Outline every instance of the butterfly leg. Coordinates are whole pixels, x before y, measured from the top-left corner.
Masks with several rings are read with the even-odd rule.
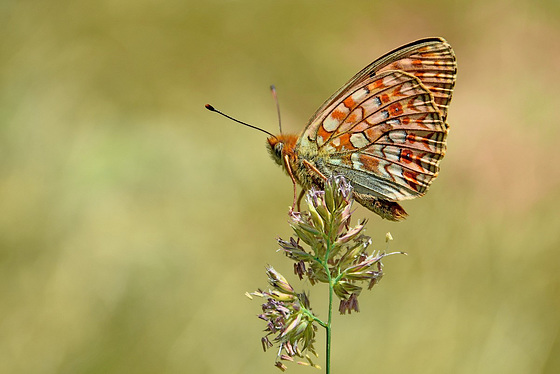
[[[312,164],[308,161],[304,159],[303,162],[310,170],[314,172],[325,181],[327,180],[327,177],[322,173]]]
[[[304,189],[302,189],[297,200],[297,210],[301,212],[301,202],[303,197],[304,197],[306,190]]]
[[[293,210],[296,205],[296,201],[297,201],[298,211],[299,209],[299,201],[297,197],[297,183],[293,174],[289,161],[289,156],[285,154],[284,159],[284,163],[287,171],[293,183],[293,193],[294,191],[293,199],[293,203],[291,207],[290,208],[290,213],[294,211]]]

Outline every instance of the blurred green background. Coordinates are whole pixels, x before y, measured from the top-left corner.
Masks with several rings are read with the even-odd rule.
[[[288,237],[287,212],[292,193],[291,182],[267,156],[264,135],[214,115],[203,108],[207,101],[230,114],[276,133],[276,111],[267,86],[274,83],[278,89],[285,131],[298,133],[318,106],[357,71],[388,50],[422,37],[443,36],[454,46],[459,63],[458,81],[449,114],[451,134],[441,174],[425,198],[403,203],[410,216],[404,223],[388,223],[360,207],[355,217],[369,217],[368,231],[377,249],[385,249],[384,234],[390,230],[395,239],[389,248],[410,253],[385,260],[386,277],[373,291],[360,296],[361,313],[334,319],[333,373],[560,373],[560,155],[558,151],[560,86],[560,4],[556,1],[251,1],[1,1],[0,6],[0,369],[1,373],[272,373],[275,352],[261,353],[260,302],[246,299],[243,292],[266,286],[264,267],[270,263],[296,283],[289,261],[276,251],[275,237]],[[314,287],[310,296],[316,312],[324,317],[325,288]],[[314,369],[291,365],[289,373],[315,373]],[[322,355],[324,334],[320,333],[317,348]]]

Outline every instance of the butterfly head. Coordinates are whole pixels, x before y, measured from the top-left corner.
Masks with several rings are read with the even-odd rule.
[[[267,139],[267,148],[273,159],[278,165],[285,166],[284,164],[285,156],[288,155],[289,160],[292,161],[295,156],[295,147],[297,140],[297,136],[293,135],[284,135],[283,134],[276,136],[272,136]]]

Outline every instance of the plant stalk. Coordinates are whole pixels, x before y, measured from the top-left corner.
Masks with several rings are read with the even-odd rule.
[[[330,365],[331,359],[330,361],[331,347],[331,333],[332,311],[333,288],[333,284],[331,279],[329,279],[329,298],[328,315],[328,319],[326,327],[326,374],[330,374]]]
[[[332,318],[333,290],[334,281],[330,273],[328,265],[328,260],[330,253],[332,249],[332,245],[327,238],[327,249],[326,254],[323,265],[326,271],[328,278],[329,289],[328,312],[328,318],[326,326],[325,325],[326,331],[326,374],[330,374],[330,366],[331,362],[330,358],[331,354],[331,336],[332,330],[331,328]]]

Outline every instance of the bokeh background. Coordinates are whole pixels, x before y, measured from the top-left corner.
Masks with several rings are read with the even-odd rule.
[[[0,10],[0,373],[273,373],[274,351],[262,353],[260,338],[264,324],[255,317],[261,304],[242,295],[266,284],[264,266],[270,263],[305,290],[309,285],[296,283],[289,261],[276,251],[275,237],[288,237],[287,212],[292,193],[291,182],[267,156],[264,135],[226,120],[203,109],[206,102],[242,119],[276,133],[276,112],[268,88],[273,82],[278,88],[285,132],[299,132],[318,106],[357,71],[390,49],[425,36],[444,36],[454,47],[460,68],[449,116],[451,131],[441,174],[426,197],[403,204],[411,215],[404,223],[388,223],[360,207],[355,216],[369,218],[368,231],[377,249],[384,249],[387,230],[396,238],[389,248],[410,253],[385,260],[386,277],[372,292],[361,295],[361,313],[334,319],[333,373],[560,373],[560,154],[556,141],[560,135],[560,3],[556,1],[262,1],[152,1],[42,1],[2,0]],[[325,288],[315,287],[310,295],[318,315],[325,316]],[[316,370],[291,364],[290,373],[310,373]],[[317,345],[323,363],[321,331]]]

